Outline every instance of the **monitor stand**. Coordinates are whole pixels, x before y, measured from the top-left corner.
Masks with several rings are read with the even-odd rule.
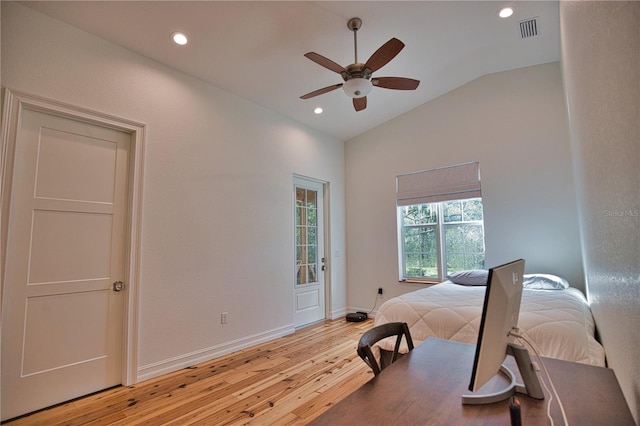
[[[499,371],[511,382],[506,388],[492,393],[477,394],[467,394],[462,396],[462,404],[475,405],[488,404],[501,401],[507,399],[516,392],[527,395],[532,398],[537,399],[544,399],[544,394],[539,380],[528,352],[523,346],[512,343],[507,347],[507,355],[511,355],[515,358],[518,369],[523,380],[523,383],[518,383],[515,374],[507,367],[503,364]]]

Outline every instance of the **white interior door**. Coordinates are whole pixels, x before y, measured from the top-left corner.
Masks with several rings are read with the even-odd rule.
[[[296,177],[294,181],[295,205],[295,248],[296,252],[294,285],[295,327],[303,326],[321,320],[325,318],[325,270],[326,266],[324,247],[324,219],[323,184],[312,180]]]
[[[121,383],[123,376],[123,323],[124,291],[117,291],[113,283],[124,279],[129,155],[131,135],[122,131],[25,109],[16,136],[4,282],[2,337],[2,418],[7,419]]]

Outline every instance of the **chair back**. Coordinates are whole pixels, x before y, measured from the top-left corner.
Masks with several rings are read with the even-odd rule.
[[[363,360],[373,371],[376,376],[389,365],[397,360],[399,356],[399,350],[403,336],[405,337],[409,351],[413,350],[414,346],[407,323],[403,322],[392,322],[390,323],[382,324],[374,327],[363,334],[360,339],[358,344],[357,353]],[[395,346],[389,363],[381,353],[379,362],[373,352],[372,347],[379,341],[396,335]]]

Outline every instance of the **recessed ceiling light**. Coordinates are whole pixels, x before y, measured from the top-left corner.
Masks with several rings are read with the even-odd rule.
[[[317,107],[314,109],[314,113],[317,114],[322,114],[323,112],[323,108],[319,107]]]
[[[176,32],[172,34],[172,39],[176,44],[181,45],[185,45],[188,43],[188,39],[186,35],[180,32]]]
[[[507,18],[513,15],[514,11],[513,8],[509,7],[504,7],[498,12],[498,16],[502,18]]]

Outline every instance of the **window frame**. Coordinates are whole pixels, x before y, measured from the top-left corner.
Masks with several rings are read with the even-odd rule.
[[[482,220],[463,221],[461,220],[453,223],[480,225],[482,230],[483,248],[483,256],[487,255],[484,240],[484,207],[482,203],[482,197],[473,197],[441,201],[430,203],[423,203],[401,206],[396,206],[398,249],[399,281],[411,283],[428,283],[430,284],[443,282],[448,274],[447,267],[447,247],[445,233],[445,226],[452,223],[444,221],[444,207],[445,203],[455,201],[461,202],[475,200],[479,200],[482,207]],[[407,228],[415,228],[435,226],[435,236],[436,258],[437,277],[410,277],[404,276],[407,269],[405,250],[405,234],[404,230]],[[436,224],[419,224],[404,226],[402,209],[412,206],[426,205],[427,204],[436,204]]]

